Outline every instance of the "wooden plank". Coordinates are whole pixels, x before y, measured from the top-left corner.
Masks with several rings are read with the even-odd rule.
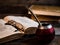
[[[60,7],[56,6],[48,6],[36,5],[32,5],[30,8],[34,14],[41,15],[54,16],[60,16]]]
[[[41,15],[37,15],[38,19],[41,21],[58,21],[60,18],[60,17],[52,16],[47,16]],[[32,16],[30,17],[34,20],[37,20]]]

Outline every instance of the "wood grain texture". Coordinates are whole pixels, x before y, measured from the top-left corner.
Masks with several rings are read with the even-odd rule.
[[[36,5],[32,5],[30,8],[34,14],[41,15],[54,16],[60,16],[60,7],[54,6],[48,6]]]

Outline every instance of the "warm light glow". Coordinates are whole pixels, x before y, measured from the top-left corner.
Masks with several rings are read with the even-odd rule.
[[[41,25],[40,29],[44,29],[43,25],[42,27]]]

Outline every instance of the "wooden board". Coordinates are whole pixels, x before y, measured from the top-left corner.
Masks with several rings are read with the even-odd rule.
[[[56,6],[48,6],[36,5],[32,5],[30,8],[34,14],[41,15],[54,16],[60,16],[60,7]]]

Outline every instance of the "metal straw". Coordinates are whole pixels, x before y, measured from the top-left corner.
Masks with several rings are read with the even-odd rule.
[[[28,8],[27,8],[30,13],[34,16],[39,25],[38,27],[42,26],[42,24],[38,19],[36,15],[37,14],[35,14]]]

